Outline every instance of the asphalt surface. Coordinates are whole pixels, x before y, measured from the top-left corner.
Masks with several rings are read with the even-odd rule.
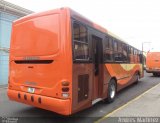
[[[68,123],[72,122],[81,123],[85,123],[94,122],[100,119],[104,116],[120,107],[149,89],[156,85],[160,83],[160,77],[153,77],[152,74],[145,73],[145,77],[143,79],[142,78],[138,84],[134,84],[124,89],[118,93],[116,98],[114,102],[111,104],[107,104],[104,102],[103,101],[98,103],[92,107],[83,111],[77,113],[69,117],[65,117],[57,114],[53,112],[48,111],[19,103],[11,101],[8,99],[6,91],[8,91],[4,88],[0,88],[0,116],[4,118],[7,117],[18,117],[18,122],[24,122],[29,123],[27,122],[40,123],[58,123],[56,122],[64,123],[62,122]]]

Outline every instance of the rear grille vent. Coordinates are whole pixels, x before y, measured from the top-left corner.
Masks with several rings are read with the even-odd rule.
[[[87,74],[83,74],[85,75],[79,75],[78,78],[78,102],[80,102],[84,100],[88,99],[89,84],[89,75]]]
[[[16,60],[15,63],[18,64],[49,64],[53,62],[53,60]]]

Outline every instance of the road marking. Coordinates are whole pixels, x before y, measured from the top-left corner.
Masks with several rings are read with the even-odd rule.
[[[137,100],[144,95],[155,88],[160,85],[160,83],[152,87],[146,91],[144,92],[140,95],[131,100],[125,104],[118,108],[106,115],[101,118],[94,123],[99,123],[105,119],[106,119],[113,114],[127,106],[133,102]]]

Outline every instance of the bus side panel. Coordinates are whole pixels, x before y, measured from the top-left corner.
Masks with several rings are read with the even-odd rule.
[[[115,78],[117,81],[117,89],[118,91],[127,86],[136,81],[135,74],[139,71],[142,75],[141,69],[141,65],[137,64],[105,64],[106,71],[108,71],[111,77],[111,78]],[[106,74],[105,76],[107,76]]]
[[[87,108],[91,106],[93,104],[91,103],[92,97],[92,88],[93,84],[92,86],[93,78],[93,64],[81,63],[74,63],[73,66],[73,77],[72,92],[73,96],[72,94],[72,113],[74,113]]]
[[[108,90],[108,84],[112,77],[110,71],[109,73],[109,68],[108,70],[105,64],[103,64],[103,86],[102,90],[103,88],[103,93],[102,97],[103,99],[107,98]]]

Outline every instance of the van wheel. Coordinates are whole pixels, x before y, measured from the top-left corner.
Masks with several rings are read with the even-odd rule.
[[[106,101],[109,103],[113,102],[116,96],[116,81],[113,79],[111,79],[108,85],[108,92],[107,96],[108,94]]]
[[[135,84],[138,84],[139,83],[140,75],[138,73],[134,76],[136,76],[136,79]]]

